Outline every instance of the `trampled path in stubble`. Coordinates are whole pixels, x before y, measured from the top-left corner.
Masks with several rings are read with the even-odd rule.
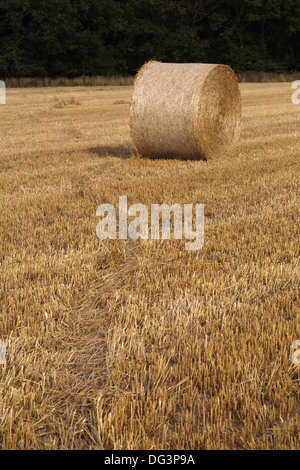
[[[132,87],[96,87],[7,89],[7,105],[0,106],[0,217],[1,301],[0,340],[7,342],[6,365],[0,365],[0,448],[6,449],[220,449],[299,448],[299,367],[290,361],[291,343],[300,338],[299,277],[299,105],[292,105],[290,84],[241,84],[243,107],[241,139],[234,153],[212,161],[153,160],[137,158],[131,143],[129,125],[129,107]],[[98,240],[96,209],[102,203],[109,202],[117,207],[120,195],[127,195],[128,203],[205,204],[205,245],[200,251],[185,251],[185,240]]]

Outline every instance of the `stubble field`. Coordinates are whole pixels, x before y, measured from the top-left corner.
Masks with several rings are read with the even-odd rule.
[[[243,103],[241,138],[235,152],[218,160],[202,161],[156,160],[137,158],[131,144],[129,122],[130,87],[97,87],[8,89],[6,105],[0,106],[0,276],[0,340],[6,343],[6,364],[0,364],[0,449],[299,449],[300,413],[299,366],[291,361],[291,344],[300,337],[299,269],[299,105],[292,105],[290,84],[240,84]],[[200,251],[185,251],[185,240],[99,240],[96,235],[96,208],[105,201],[117,207],[120,195],[127,195],[128,203],[205,204],[205,245]]]

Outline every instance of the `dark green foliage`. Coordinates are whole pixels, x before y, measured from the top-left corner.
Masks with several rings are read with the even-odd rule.
[[[286,72],[300,69],[300,0],[294,0],[96,0],[0,0],[0,77],[49,76],[62,76],[132,74],[145,62],[151,59],[179,62],[208,62],[229,64],[237,71],[254,70],[270,72]]]

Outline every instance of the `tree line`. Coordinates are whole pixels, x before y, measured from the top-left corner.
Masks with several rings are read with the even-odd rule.
[[[300,0],[294,0],[46,0],[0,0],[0,77],[65,77],[105,75],[133,75],[145,61],[153,59],[170,62],[190,62],[227,63],[237,72],[252,70],[278,73],[300,70]]]

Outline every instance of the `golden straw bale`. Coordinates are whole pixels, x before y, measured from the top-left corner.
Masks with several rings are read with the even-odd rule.
[[[207,159],[225,155],[233,148],[239,135],[239,131],[241,112],[241,97],[238,82],[235,74],[229,66],[220,64],[182,63],[164,63],[156,61],[150,61],[141,68],[135,80],[130,109],[130,124],[132,140],[138,154],[145,157],[162,158]]]

